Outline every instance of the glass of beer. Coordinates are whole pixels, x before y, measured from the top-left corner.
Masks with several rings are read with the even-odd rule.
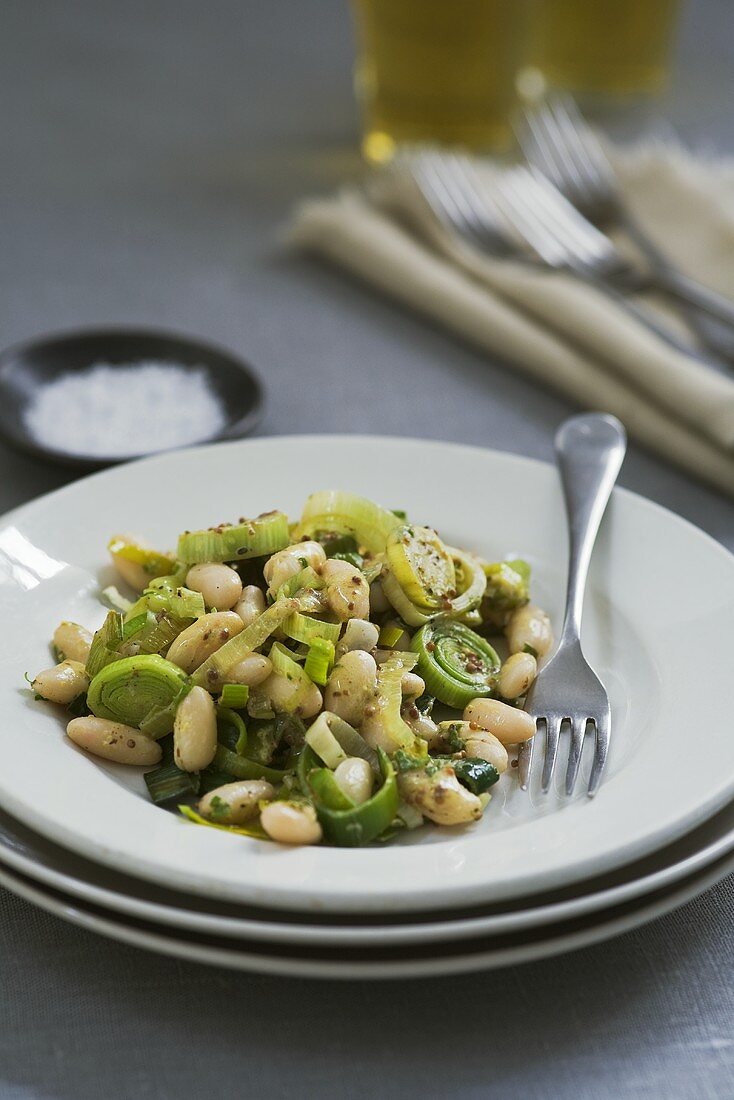
[[[365,121],[363,152],[373,163],[389,160],[400,145],[437,143],[485,152],[500,152],[511,145],[510,117],[517,99],[516,76],[527,60],[529,0],[354,0],[359,49],[355,82]]]
[[[533,21],[532,68],[539,71],[547,85],[563,88],[578,94],[616,98],[645,95],[661,91],[667,82],[671,47],[680,4],[678,0],[538,0]]]

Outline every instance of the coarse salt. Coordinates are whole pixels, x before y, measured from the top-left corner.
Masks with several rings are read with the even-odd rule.
[[[202,441],[218,433],[225,426],[225,415],[221,403],[212,391],[203,368],[192,368],[172,362],[150,360],[113,365],[99,361],[83,371],[66,373],[37,391],[24,414],[26,428],[38,443],[58,451],[96,457],[132,456],[170,449]]]

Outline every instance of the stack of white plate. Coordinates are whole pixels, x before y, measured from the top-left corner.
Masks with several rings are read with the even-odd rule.
[[[460,972],[538,958],[610,937],[678,906],[734,869],[734,742],[718,700],[732,677],[730,626],[734,612],[734,557],[683,520],[630,493],[615,491],[595,553],[585,610],[584,647],[612,697],[613,736],[605,783],[593,801],[583,795],[587,759],[575,798],[520,791],[512,775],[505,776],[482,822],[462,830],[420,830],[383,846],[354,850],[320,847],[289,849],[195,826],[151,804],[138,770],[107,765],[82,754],[63,736],[61,719],[23,688],[23,675],[48,665],[48,640],[62,618],[98,625],[105,542],[114,531],[134,531],[159,546],[171,545],[179,531],[277,507],[297,515],[308,492],[329,486],[356,491],[437,527],[448,540],[492,558],[523,555],[533,565],[533,596],[559,622],[563,604],[566,544],[563,507],[555,470],[542,464],[477,448],[380,438],[309,437],[250,441],[167,455],[99,474],[17,510],[0,523],[1,666],[4,715],[0,729],[0,883],[52,912],[108,936],[174,955],[244,969],[318,977],[378,978]]]

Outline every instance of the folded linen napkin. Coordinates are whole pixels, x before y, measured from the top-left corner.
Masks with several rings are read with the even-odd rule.
[[[574,277],[480,255],[440,225],[405,172],[397,166],[374,177],[367,190],[342,192],[335,197],[306,201],[297,209],[290,236],[294,245],[315,251],[396,298],[583,405],[614,412],[642,444],[727,493],[734,495],[734,375],[718,372],[675,349],[650,332],[626,310]],[[616,165],[630,206],[660,245],[686,272],[734,298],[734,167],[702,165],[669,148],[649,147],[615,154]],[[642,303],[656,312],[659,302]]]

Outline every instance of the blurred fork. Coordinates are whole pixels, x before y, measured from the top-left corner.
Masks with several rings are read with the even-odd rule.
[[[706,318],[712,318],[734,329],[734,302],[686,276],[669,261],[629,212],[623,198],[614,169],[600,141],[584,120],[572,97],[556,96],[525,112],[524,125],[518,126],[518,138],[527,160],[541,171],[567,199],[597,227],[619,226],[633,239],[647,260],[652,282],[685,306],[689,321],[711,350],[730,358],[734,352],[733,342],[716,335],[706,323]]]
[[[536,728],[546,727],[546,745],[541,784],[544,793],[550,788],[556,762],[562,723],[568,721],[572,727],[565,785],[566,794],[570,796],[574,790],[586,732],[595,731],[595,752],[588,789],[588,796],[594,795],[599,786],[607,756],[611,730],[610,704],[605,688],[584,657],[580,641],[583,600],[589,565],[598,530],[626,451],[626,434],[623,426],[615,417],[605,414],[582,414],[565,421],[556,434],[555,449],[565,500],[569,529],[569,560],[566,609],[560,641],[552,658],[541,670],[526,699],[526,709],[536,721]],[[520,787],[527,789],[536,737],[522,744],[519,759]]]
[[[492,188],[484,187],[471,160],[461,154],[430,152],[408,159],[404,163],[437,217],[474,247],[500,258],[507,256],[530,258],[553,269],[568,272],[593,285],[644,326],[675,349],[699,361],[705,360],[652,319],[622,292],[619,287],[639,285],[639,275],[617,250],[612,241],[588,222],[545,176],[522,165],[495,173]]]

